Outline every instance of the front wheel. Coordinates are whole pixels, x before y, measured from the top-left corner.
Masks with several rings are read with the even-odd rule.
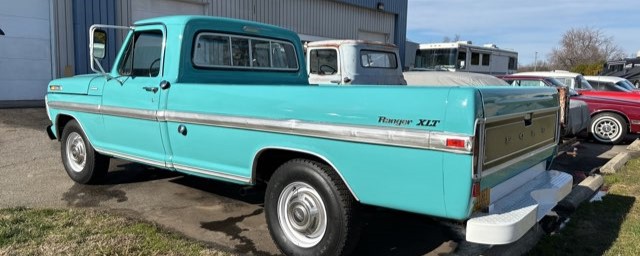
[[[108,170],[109,158],[98,153],[94,150],[80,126],[74,119],[63,127],[61,142],[61,156],[65,170],[71,179],[78,183],[85,184],[98,183],[105,177]]]
[[[627,134],[627,123],[624,118],[617,114],[611,113],[603,113],[593,116],[590,127],[590,132],[594,139],[602,143],[607,143],[618,144],[624,139]]]
[[[348,254],[357,242],[360,230],[357,213],[357,203],[344,183],[333,169],[326,165],[313,161],[302,159],[297,159],[287,162],[278,168],[269,181],[265,197],[265,211],[266,219],[271,236],[278,247],[285,255],[341,255]]]

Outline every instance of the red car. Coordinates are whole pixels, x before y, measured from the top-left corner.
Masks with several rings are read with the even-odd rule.
[[[592,118],[588,127],[588,131],[593,137],[596,140],[603,143],[612,143],[616,144],[622,141],[628,133],[640,133],[640,94],[621,92],[595,91],[583,90],[578,93],[570,89],[571,100],[578,100],[586,102]],[[532,76],[520,76],[501,76],[502,79],[515,86],[539,86],[566,87],[565,85],[556,79],[548,77]],[[627,97],[620,97],[616,94],[627,94]]]

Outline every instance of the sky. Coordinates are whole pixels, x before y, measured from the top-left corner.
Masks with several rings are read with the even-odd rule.
[[[532,65],[537,51],[539,60],[546,60],[552,49],[558,47],[562,36],[568,29],[589,27],[601,30],[607,36],[612,37],[614,42],[630,57],[635,57],[640,48],[640,0],[537,0],[531,1],[493,0],[408,0],[407,40],[419,43],[430,43],[441,42],[446,37],[453,38],[457,33],[463,41],[472,41],[474,45],[495,44],[500,48],[516,50],[519,54],[519,65]]]

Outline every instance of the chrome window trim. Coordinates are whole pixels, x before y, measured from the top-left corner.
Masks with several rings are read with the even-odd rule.
[[[171,111],[157,111],[125,108],[88,104],[61,102],[51,102],[51,107],[78,111],[158,121],[187,123],[248,130],[271,132],[354,142],[434,150],[453,153],[470,155],[473,147],[473,136],[463,134],[405,129],[390,127],[334,124],[304,121],[293,119],[283,120],[199,113]],[[452,149],[446,147],[446,138],[454,138],[463,139],[469,146],[464,149]]]

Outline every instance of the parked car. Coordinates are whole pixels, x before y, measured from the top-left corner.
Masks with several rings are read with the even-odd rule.
[[[590,119],[587,126],[589,134],[596,140],[602,143],[611,143],[616,144],[622,141],[628,133],[640,133],[640,102],[609,97],[602,97],[590,95],[581,95],[574,90],[569,89],[570,97],[570,102],[584,102],[588,108]],[[562,87],[567,86],[556,79],[548,77],[543,77],[516,75],[502,77],[507,81],[523,86],[540,86],[543,84],[547,86]],[[570,109],[570,120],[575,119],[574,115]]]
[[[595,90],[589,82],[581,74],[565,71],[551,71],[549,72],[526,72],[513,74],[512,76],[534,76],[551,77],[555,78],[570,88],[576,90],[579,94],[598,97],[602,97],[627,100],[640,102],[640,94],[630,91],[607,91]]]
[[[555,78],[536,76],[498,76],[513,86],[545,86],[557,88],[561,96],[561,105],[562,111],[561,116],[562,132],[563,136],[574,136],[587,129],[591,121],[589,109],[587,105],[584,101],[579,100],[574,96],[578,95],[575,91],[568,88]]]
[[[595,90],[604,91],[618,91],[627,92],[632,91],[630,92],[640,93],[634,85],[628,80],[624,78],[613,76],[583,76],[592,86]]]

